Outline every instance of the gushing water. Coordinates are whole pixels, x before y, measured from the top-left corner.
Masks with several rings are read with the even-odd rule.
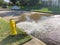
[[[32,20],[28,17],[30,16],[25,15],[25,17],[27,20],[25,21],[30,21]]]
[[[32,35],[40,39],[48,44],[49,42],[49,45],[59,45],[60,43],[60,15],[56,15],[54,16],[50,16],[52,17],[45,19],[47,20],[40,20],[37,22],[34,21],[30,22],[27,21],[18,23],[17,26],[19,28],[25,29],[23,30],[27,32],[27,33]]]

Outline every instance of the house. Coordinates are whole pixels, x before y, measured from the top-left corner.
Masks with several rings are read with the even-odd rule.
[[[43,5],[49,5],[54,6],[52,5],[56,6],[60,6],[60,0],[43,0],[41,1],[45,4]]]

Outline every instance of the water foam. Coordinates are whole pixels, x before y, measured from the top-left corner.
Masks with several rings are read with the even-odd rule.
[[[48,19],[41,21],[43,20],[40,20],[37,22],[34,21],[30,22],[27,21],[18,23],[17,26],[19,28],[25,29],[23,30],[27,32],[27,33],[32,35],[46,42],[50,42],[48,43],[53,42],[53,43],[58,42],[60,45],[60,17],[59,19],[60,15],[54,15],[56,16],[52,16]],[[52,40],[53,40],[53,41],[52,42]]]

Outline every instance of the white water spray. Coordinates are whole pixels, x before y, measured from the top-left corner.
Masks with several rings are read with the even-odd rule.
[[[55,44],[58,45],[60,44],[60,17],[59,19],[60,15],[54,15],[56,16],[52,16],[48,19],[42,21],[41,19],[41,21],[39,20],[36,24],[34,21],[30,22],[24,21],[26,22],[21,22],[17,24],[17,27],[20,28],[25,29],[23,30],[27,32],[27,33],[32,35],[38,38],[47,43],[47,42],[52,44],[49,44],[52,45],[54,44],[55,45]],[[53,41],[52,42],[52,40],[53,40]]]

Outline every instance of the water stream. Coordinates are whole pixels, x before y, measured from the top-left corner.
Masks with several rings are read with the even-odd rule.
[[[60,45],[60,15],[53,15],[55,16],[46,17],[42,16],[44,17],[40,18],[41,19],[36,22],[34,20],[32,21],[27,21],[27,20],[23,22],[19,22],[17,25],[18,29],[19,28],[25,29],[23,30],[27,32],[27,33],[32,35],[41,40],[45,42],[49,45]],[[29,20],[31,20],[30,17]],[[27,17],[27,19],[28,19],[28,18]]]

